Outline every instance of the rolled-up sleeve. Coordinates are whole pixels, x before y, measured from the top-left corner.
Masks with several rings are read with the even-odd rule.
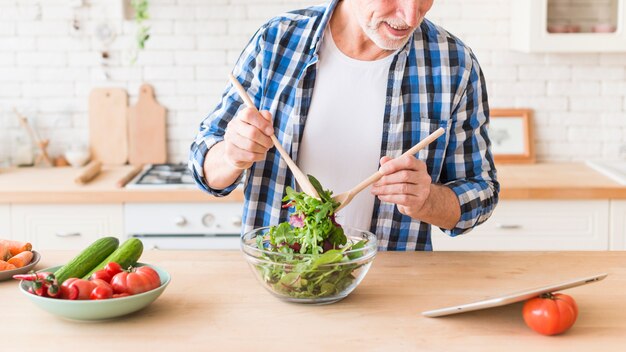
[[[452,124],[450,132],[449,143],[445,158],[441,181],[457,195],[460,205],[461,216],[459,221],[452,230],[441,229],[449,235],[454,236],[466,233],[489,218],[498,202],[498,195],[500,187],[497,181],[495,168],[488,135],[489,111],[486,87],[484,78],[474,54],[470,54],[471,66],[467,76],[467,83],[451,117]]]
[[[245,172],[231,185],[223,189],[214,189],[208,185],[205,173],[204,165],[207,153],[216,144],[224,140],[224,136],[227,125],[243,106],[243,102],[233,85],[229,83],[226,88],[217,107],[201,122],[199,131],[191,145],[189,157],[188,166],[197,185],[206,192],[219,197],[227,195],[234,190],[244,177]],[[254,102],[258,107],[262,95],[261,74],[263,55],[263,38],[266,26],[263,26],[257,31],[241,54],[232,72],[246,90]]]

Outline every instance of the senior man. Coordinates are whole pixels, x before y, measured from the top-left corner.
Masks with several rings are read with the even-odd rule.
[[[367,191],[363,192],[336,215],[340,224],[369,230],[378,235],[381,250],[431,250],[431,223],[453,236],[467,232],[488,218],[497,204],[499,189],[487,131],[489,117],[486,86],[477,59],[469,48],[453,35],[424,18],[434,0],[334,0],[323,6],[317,6],[282,14],[268,21],[256,33],[243,51],[233,71],[261,112],[245,108],[233,85],[228,85],[219,104],[201,123],[199,133],[191,147],[190,167],[197,182],[205,190],[217,196],[227,195],[241,182],[245,182],[244,231],[285,221],[289,214],[280,205],[287,186],[296,187],[293,176],[268,137],[274,134],[304,172],[316,176],[324,187],[340,193],[349,189],[378,169],[385,175]],[[447,132],[415,156],[398,157],[405,151],[441,126]]]

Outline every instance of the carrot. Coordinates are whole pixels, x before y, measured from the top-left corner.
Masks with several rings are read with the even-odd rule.
[[[10,264],[3,260],[0,260],[0,271],[9,270],[15,269],[15,266],[12,264]]]
[[[30,251],[24,251],[12,257],[7,261],[9,264],[13,264],[16,268],[20,268],[30,263],[33,257],[33,253]]]
[[[10,251],[8,246],[0,242],[0,260],[2,260],[4,261],[10,258],[11,256]]]
[[[24,251],[31,251],[32,247],[31,243],[13,240],[0,239],[0,245],[3,244],[9,247],[10,253],[14,256]]]

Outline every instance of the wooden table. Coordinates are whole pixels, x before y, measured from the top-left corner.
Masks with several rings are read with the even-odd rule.
[[[54,317],[36,307],[18,292],[17,282],[0,282],[0,310],[4,327],[0,331],[3,351],[67,350],[114,351],[343,351],[572,351],[622,351],[626,343],[626,252],[380,252],[362,284],[343,301],[328,306],[313,306],[285,303],[270,295],[256,281],[239,252],[217,251],[197,251],[181,252],[147,251],[141,261],[161,266],[172,274],[172,282],[160,298],[144,310],[120,319],[93,323],[73,322]],[[567,290],[578,302],[580,312],[577,323],[564,335],[548,337],[537,334],[526,327],[521,316],[521,303],[507,306],[442,318],[427,318],[420,315],[421,311],[446,305],[475,300],[497,294],[561,281],[606,271],[610,275],[601,282]],[[59,264],[71,258],[72,252],[44,252],[39,268]]]

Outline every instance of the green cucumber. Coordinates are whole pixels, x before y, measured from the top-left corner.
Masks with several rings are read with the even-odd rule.
[[[131,238],[127,240],[104,260],[90,270],[87,274],[83,276],[84,279],[88,279],[95,272],[104,268],[104,266],[110,262],[117,262],[123,269],[127,269],[130,265],[135,265],[142,253],[143,249],[143,243],[137,238]]]
[[[114,237],[104,237],[95,241],[69,262],[63,266],[54,273],[59,285],[69,278],[81,278],[96,265],[106,258],[118,248],[119,240]]]

